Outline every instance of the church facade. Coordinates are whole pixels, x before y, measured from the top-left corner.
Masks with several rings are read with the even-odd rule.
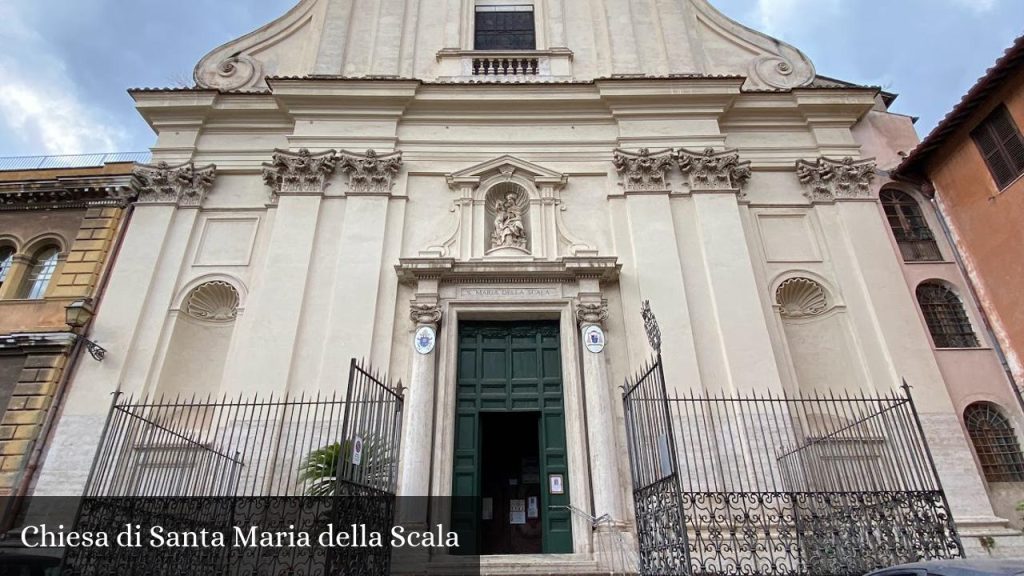
[[[974,339],[937,343],[934,322],[914,296],[920,270],[901,255],[881,192],[896,189],[916,195],[909,184],[892,182],[888,172],[917,141],[909,118],[887,112],[891,94],[819,76],[801,51],[730,21],[704,0],[625,2],[613,0],[303,0],[279,20],[210,52],[195,68],[196,88],[132,90],[139,111],[157,134],[152,164],[137,168],[138,198],[91,334],[110,352],[104,362],[79,366],[36,487],[36,495],[78,493],[84,489],[114,392],[137,396],[311,396],[345,388],[351,358],[363,359],[405,383],[397,495],[483,497],[473,516],[541,518],[542,541],[523,559],[482,537],[481,552],[493,552],[496,572],[539,563],[584,572],[602,564],[602,532],[638,538],[621,386],[652,354],[640,311],[645,301],[658,316],[666,388],[672,394],[695,390],[714,395],[887,394],[909,383],[935,468],[964,547],[974,554],[995,540],[995,551],[1010,553],[1020,536],[1007,525],[1008,508],[996,509],[961,417],[968,390],[994,390],[1013,423],[1020,420],[977,310],[965,294],[958,309]],[[942,234],[935,234],[946,284],[962,281]],[[429,510],[403,520],[429,526],[447,511]],[[587,516],[609,519],[595,531]]]

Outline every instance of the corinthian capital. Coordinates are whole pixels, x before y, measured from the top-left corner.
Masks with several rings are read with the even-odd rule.
[[[441,307],[437,304],[412,302],[410,306],[410,317],[413,322],[418,325],[435,325],[439,323],[442,317]]]
[[[876,165],[873,159],[858,160],[848,157],[838,160],[820,157],[813,162],[805,160],[797,160],[796,169],[798,180],[806,187],[805,194],[812,202],[824,201],[829,202],[837,199],[870,197],[870,184],[873,180]]]
[[[165,162],[154,164],[140,164],[132,172],[138,182],[138,202],[143,203],[175,204],[179,206],[200,206],[206,195],[212,187],[216,174],[216,167],[212,164],[197,168],[192,161],[172,166]]]
[[[681,172],[689,178],[689,184],[691,189],[717,190],[722,189],[740,189],[749,180],[751,173],[749,161],[741,161],[736,150],[728,150],[717,152],[712,148],[708,147],[701,152],[680,148],[675,155]]]
[[[314,154],[304,148],[296,152],[278,149],[273,154],[272,162],[263,164],[263,177],[266,184],[273,189],[272,201],[276,201],[277,196],[283,194],[322,194],[327,186],[327,181],[334,172],[337,162],[334,149]]]
[[[621,178],[624,192],[649,191],[669,191],[669,184],[665,176],[672,164],[672,153],[671,148],[651,153],[648,148],[641,148],[636,153],[618,149],[614,150],[613,163]]]
[[[340,164],[340,169],[349,176],[349,192],[356,193],[390,193],[394,183],[394,178],[398,173],[402,164],[401,152],[397,151],[388,154],[380,155],[373,149],[369,149],[363,154],[343,150],[339,152]]]
[[[576,309],[576,313],[577,321],[581,324],[601,324],[608,316],[608,306],[606,301],[602,300],[598,302],[593,301],[589,302],[578,302]]]

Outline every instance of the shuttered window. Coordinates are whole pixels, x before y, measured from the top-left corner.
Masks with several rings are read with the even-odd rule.
[[[475,41],[474,46],[476,50],[536,50],[534,11],[532,5],[508,5],[506,6],[477,6],[475,17]]]
[[[1024,138],[1006,107],[1001,105],[990,114],[972,133],[972,137],[984,158],[999,189],[1006,187],[1024,172]]]

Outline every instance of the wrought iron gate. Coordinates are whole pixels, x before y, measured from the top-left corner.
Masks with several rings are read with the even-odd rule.
[[[77,530],[104,530],[142,521],[166,529],[233,533],[233,526],[259,526],[261,530],[318,533],[327,522],[343,527],[355,522],[388,534],[392,526],[403,403],[402,385],[392,386],[387,378],[352,360],[345,397],[257,398],[114,400],[79,509]],[[333,573],[387,575],[391,554],[386,546],[336,553],[319,548],[225,547],[205,549],[73,548],[66,553],[62,574],[294,574]]]
[[[923,433],[909,387],[881,396],[817,393],[792,398],[763,394],[744,397],[693,393],[669,395],[664,376],[657,324],[645,301],[644,318],[656,357],[625,385],[623,393],[642,574],[705,574],[857,576],[876,568],[905,561],[963,556],[963,551]]]

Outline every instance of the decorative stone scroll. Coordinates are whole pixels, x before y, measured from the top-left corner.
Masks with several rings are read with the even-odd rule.
[[[175,204],[180,207],[197,207],[201,205],[205,197],[212,187],[216,174],[216,166],[212,164],[197,168],[192,161],[172,166],[165,162],[154,164],[139,164],[132,173],[137,178],[138,198],[139,203],[162,204]]]
[[[681,172],[689,178],[690,189],[718,190],[723,189],[740,189],[749,180],[751,173],[749,161],[741,161],[736,150],[728,150],[717,152],[712,148],[708,147],[701,152],[680,148],[676,153],[676,158]]]
[[[441,307],[437,304],[416,302],[412,302],[410,306],[410,319],[417,325],[435,325],[439,324],[442,317]]]
[[[196,319],[218,323],[230,322],[235,320],[240,300],[238,292],[230,283],[222,281],[211,281],[199,285],[190,292],[183,307],[185,313]]]
[[[334,149],[313,154],[307,149],[303,148],[296,152],[279,149],[275,150],[272,162],[263,164],[263,177],[266,184],[273,189],[272,202],[276,202],[277,196],[283,194],[322,194],[328,185],[327,180],[334,173],[337,163]]]
[[[867,198],[871,196],[870,185],[874,177],[875,167],[874,159],[855,160],[849,156],[839,160],[820,157],[816,161],[796,160],[796,170],[798,179],[807,189],[804,194],[813,202],[830,202],[837,199],[860,198]]]
[[[669,190],[669,184],[665,175],[672,166],[673,153],[671,149],[660,150],[652,153],[648,148],[641,148],[635,153],[620,149],[615,150],[613,156],[613,163],[621,178],[621,183],[625,192],[660,191]]]
[[[390,193],[394,183],[394,178],[398,173],[402,164],[402,153],[398,151],[383,155],[379,155],[375,150],[369,149],[363,154],[356,153],[345,150],[339,152],[340,169],[349,176],[349,193]]]
[[[801,318],[821,315],[827,310],[828,304],[824,289],[816,282],[810,279],[802,277],[795,277],[783,281],[776,290],[776,301],[780,308],[780,314],[785,318]]]
[[[588,302],[584,301],[577,304],[576,309],[576,316],[577,320],[581,325],[594,324],[602,324],[609,316],[607,301],[603,300],[598,302],[594,301]]]

